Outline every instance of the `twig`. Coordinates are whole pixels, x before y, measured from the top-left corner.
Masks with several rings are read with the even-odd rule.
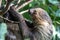
[[[5,10],[4,12],[6,13],[10,7],[10,5],[13,0],[7,0]]]
[[[5,13],[9,10],[10,6],[10,5],[13,0],[6,0],[6,6],[1,12],[0,10],[0,14],[4,14]]]
[[[16,8],[17,8],[18,4],[22,1],[20,0],[15,0],[15,2],[16,4],[12,6]]]
[[[11,23],[18,23],[20,22],[16,22],[3,17],[3,16],[0,15],[0,19],[1,18]]]
[[[31,23],[32,23],[32,21],[25,18],[25,20]]]
[[[27,5],[34,0],[29,0],[31,1],[26,2],[20,6],[16,8],[16,12],[17,11]]]
[[[21,12],[18,14],[23,14],[29,11],[30,10],[26,10]]]
[[[2,1],[3,0],[0,0],[0,6],[1,8]]]

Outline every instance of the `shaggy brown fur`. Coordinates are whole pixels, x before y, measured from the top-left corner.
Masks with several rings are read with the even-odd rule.
[[[53,31],[53,27],[51,19],[45,10],[44,10],[40,8],[32,8],[34,9],[30,9],[30,11],[29,11],[31,16],[33,20],[34,29],[33,27],[32,30],[33,31],[31,31],[33,35],[33,38],[30,40],[51,40],[52,38]]]

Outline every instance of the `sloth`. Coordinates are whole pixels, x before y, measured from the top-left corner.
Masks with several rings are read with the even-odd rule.
[[[14,32],[14,34],[16,34],[16,35],[12,35],[12,36],[15,36],[16,37],[17,34],[17,39],[16,40],[24,40],[23,35],[25,35],[25,37],[27,37],[30,36],[30,40],[51,40],[52,39],[52,35],[53,35],[53,24],[52,24],[52,21],[49,15],[48,15],[48,13],[44,10],[40,8],[33,8],[29,10],[29,14],[31,17],[32,18],[32,23],[28,22],[28,21],[24,20],[25,22],[23,22],[23,24],[24,24],[23,26],[25,27],[20,26],[21,24],[18,25],[17,29],[21,30],[20,29],[22,29],[23,33],[22,37],[21,34],[18,33],[18,32],[16,32],[16,28]],[[17,15],[17,13],[15,11],[9,11],[9,14],[12,14],[10,16],[7,17],[10,17],[13,16],[13,18],[10,18],[10,20],[13,20],[13,21],[20,21],[21,20],[21,16]],[[9,29],[11,34],[11,30],[12,28],[10,29],[9,27]],[[15,38],[10,38],[12,40],[12,39],[15,40]],[[16,18],[16,19],[13,19],[13,18]],[[26,27],[24,25],[27,25]],[[19,27],[22,27],[19,29]],[[9,39],[8,37],[7,40]],[[8,15],[8,14],[5,14]],[[19,22],[22,23],[22,22]],[[11,36],[11,35],[8,35]],[[14,15],[16,15],[14,16]],[[18,20],[18,19],[20,19]],[[25,29],[25,28],[27,28]],[[10,12],[11,12],[11,13]],[[9,19],[9,18],[8,19]],[[26,23],[26,24],[25,24]],[[26,32],[26,33],[25,32]]]
[[[52,39],[53,31],[53,26],[52,21],[50,17],[46,11],[41,8],[33,8],[29,10],[29,13],[32,19],[32,20],[34,27],[32,25],[31,31],[32,35],[31,40],[51,40]]]

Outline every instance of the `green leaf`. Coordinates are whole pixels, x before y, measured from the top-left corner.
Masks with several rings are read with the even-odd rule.
[[[60,9],[58,9],[55,14],[57,16],[55,17],[60,17]]]
[[[7,25],[4,23],[0,23],[0,40],[5,40],[5,35],[7,32]]]
[[[59,1],[57,0],[48,0],[49,2],[55,5],[58,5],[59,3]]]

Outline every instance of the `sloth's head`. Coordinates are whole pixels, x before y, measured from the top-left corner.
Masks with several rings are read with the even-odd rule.
[[[47,37],[46,40],[47,40],[47,38],[49,38],[48,40],[51,39],[52,36],[52,33],[53,33],[53,29],[52,29],[52,22],[51,19],[46,11],[40,8],[34,8],[29,10],[31,16],[33,21],[34,26],[38,30],[40,31],[40,33],[43,33],[41,35],[43,34],[44,35],[44,37]],[[43,38],[43,36],[39,36]],[[41,31],[43,31],[41,32]],[[41,30],[42,29],[42,30]],[[45,40],[45,39],[44,40]]]
[[[29,12],[33,20],[33,22],[40,24],[43,24],[45,22],[46,24],[46,22],[51,23],[52,23],[50,18],[47,12],[44,10],[40,8],[32,8],[34,9],[30,9]]]

